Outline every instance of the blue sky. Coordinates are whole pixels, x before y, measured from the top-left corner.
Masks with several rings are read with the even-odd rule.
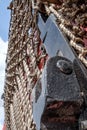
[[[5,72],[5,62],[7,50],[8,42],[8,34],[9,28],[10,14],[10,10],[7,10],[7,6],[8,7],[11,0],[0,0],[0,130],[2,130],[4,119],[4,114],[3,103],[1,99],[1,94],[2,96],[4,86]]]
[[[7,5],[8,7],[11,0],[0,0],[0,38],[1,36],[3,40],[6,41],[7,41],[8,37],[9,24],[10,16],[10,10],[7,10]]]

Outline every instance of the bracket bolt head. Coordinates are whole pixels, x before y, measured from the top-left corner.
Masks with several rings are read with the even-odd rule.
[[[64,60],[60,59],[62,60],[58,60],[56,66],[57,64],[57,66],[60,70],[62,72],[66,74],[71,74],[73,70],[71,65],[69,61]]]

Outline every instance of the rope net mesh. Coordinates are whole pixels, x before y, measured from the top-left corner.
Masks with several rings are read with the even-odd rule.
[[[36,129],[35,124],[33,121],[32,110],[32,103],[30,100],[30,95],[32,91],[32,87],[33,88],[36,81],[40,76],[40,71],[36,63],[37,59],[37,46],[39,43],[39,39],[35,37],[35,33],[37,33],[39,37],[39,30],[37,29],[36,22],[36,16],[37,12],[36,9],[32,15],[32,5],[31,1],[27,0],[13,0],[10,4],[9,8],[11,9],[11,18],[9,32],[9,41],[7,57],[7,65],[6,72],[5,89],[4,91],[5,95],[5,100],[4,104],[5,108],[5,119],[7,130],[34,130]]]
[[[70,0],[66,0],[66,1],[61,3],[61,5],[56,5],[56,6],[53,4],[49,5],[45,5],[45,8],[48,13],[48,14],[52,13],[56,16],[57,20],[57,23],[60,28],[65,34],[68,40],[69,40],[69,44],[75,49],[75,51],[78,55],[78,57],[87,68],[87,19],[86,21],[87,17],[87,1],[85,0],[81,1],[83,0],[73,0],[75,1]]]
[[[20,0],[13,0],[8,8],[9,9],[11,9],[11,17],[9,31],[9,40],[7,56],[6,65],[7,63],[6,71],[6,75],[4,91],[5,99],[4,97],[5,117],[6,126],[7,130],[36,130],[35,122],[33,121],[32,106],[31,96],[32,90],[37,80],[41,75],[41,68],[40,70],[37,64],[38,58],[38,49],[40,42],[40,33],[38,27],[36,23],[38,12],[38,11],[42,11],[39,5],[43,4],[45,9],[45,14],[46,12],[49,16],[51,12],[52,13],[56,16],[57,20],[56,22],[60,28],[65,34],[69,41],[69,43],[75,50],[78,55],[78,57],[87,68],[87,58],[86,60],[87,52],[87,27],[86,29],[87,21],[87,4],[86,0],[67,0],[65,1],[61,0],[59,4],[57,2],[56,6],[54,2],[52,0],[50,4],[50,0],[46,1],[44,0],[43,3],[40,1]],[[33,12],[32,10],[33,7]]]

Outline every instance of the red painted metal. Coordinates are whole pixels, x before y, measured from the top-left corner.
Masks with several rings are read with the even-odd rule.
[[[3,128],[2,130],[6,130],[6,125],[4,123]]]

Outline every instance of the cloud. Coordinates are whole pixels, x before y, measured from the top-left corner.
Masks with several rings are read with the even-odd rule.
[[[4,42],[0,37],[0,95],[3,90],[4,81],[5,71],[5,62],[6,58],[7,48],[8,44],[7,43],[9,42]]]
[[[0,39],[0,130],[2,130],[3,125],[4,121],[4,109],[2,105],[3,105],[3,103],[1,99],[1,94],[2,96],[4,86],[5,72],[5,65],[6,67],[5,63],[7,50],[8,42],[4,42],[1,37]]]
[[[3,125],[4,121],[4,111],[3,107],[0,107],[0,124]]]
[[[0,130],[2,130],[3,127],[4,126],[0,124]]]

